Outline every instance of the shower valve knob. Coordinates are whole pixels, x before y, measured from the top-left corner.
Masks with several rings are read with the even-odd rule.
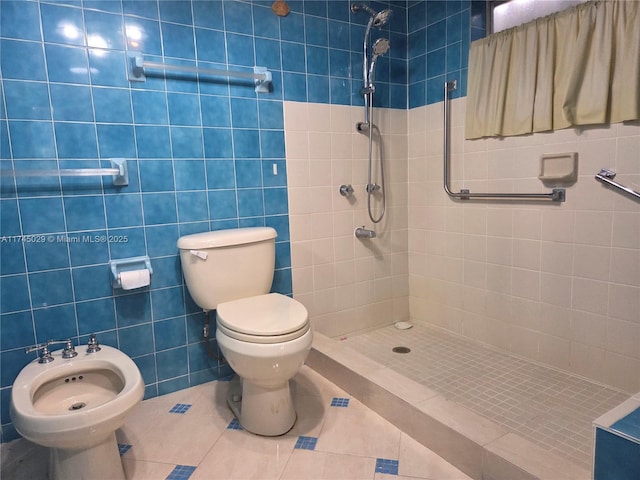
[[[339,193],[344,197],[348,197],[352,195],[354,191],[353,187],[349,184],[350,185],[341,185],[339,189]]]

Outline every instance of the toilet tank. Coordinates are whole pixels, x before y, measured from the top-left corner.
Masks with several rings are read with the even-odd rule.
[[[276,231],[270,227],[250,227],[209,232],[187,235],[179,238],[177,245],[180,251],[182,269],[187,287],[194,301],[205,310],[213,310],[221,303],[247,297],[269,293],[273,279],[275,264],[275,245]]]

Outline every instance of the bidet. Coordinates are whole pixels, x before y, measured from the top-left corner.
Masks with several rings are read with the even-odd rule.
[[[25,438],[37,444],[50,448],[49,476],[53,479],[95,478],[98,471],[101,478],[125,479],[115,435],[115,431],[123,425],[126,414],[141,401],[144,393],[144,384],[139,370],[133,361],[124,353],[112,347],[102,346],[98,352],[90,348],[71,357],[68,349],[48,352],[48,344],[37,345],[41,352],[45,349],[47,359],[44,363],[36,359],[26,365],[18,375],[12,387],[10,414],[16,430]]]

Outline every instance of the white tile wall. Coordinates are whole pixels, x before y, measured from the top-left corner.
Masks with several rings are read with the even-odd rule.
[[[374,225],[368,218],[366,196],[368,145],[367,137],[355,130],[355,123],[362,120],[362,108],[334,105],[285,102],[284,112],[288,178],[293,286],[294,296],[306,306],[317,330],[329,336],[337,336],[392,323],[409,317],[407,202],[407,113],[401,110],[376,109],[374,120],[382,132],[387,190],[387,212],[382,222]],[[354,237],[355,227],[362,226],[376,231],[377,239],[360,241]],[[352,184],[356,192],[350,199],[340,196],[338,187],[343,184]],[[376,216],[381,202],[374,201]]]
[[[285,129],[289,191],[294,296],[308,307],[316,329],[329,336],[339,336],[413,317],[527,357],[630,391],[640,391],[640,203],[594,181],[594,175],[604,166],[616,171],[618,182],[640,191],[640,123],[581,128],[500,139],[464,140],[465,97],[451,101],[451,189],[542,192],[550,190],[537,179],[541,153],[579,152],[579,181],[567,187],[566,203],[451,201],[442,190],[442,103],[409,110],[375,109],[375,121],[383,132],[388,190],[387,215],[382,223],[374,226],[366,213],[367,137],[355,131],[355,122],[363,120],[361,107],[285,102]],[[352,230],[361,225],[376,230],[378,237],[372,241],[355,240]],[[352,183],[356,191],[349,201],[338,194],[339,185]]]
[[[442,190],[442,103],[408,111],[408,226],[410,305],[411,316],[511,351],[627,390],[640,391],[640,203],[607,188],[592,178],[603,166],[617,171],[616,181],[640,191],[640,123],[582,128],[508,138],[467,141],[463,139],[465,98],[451,102],[451,172],[453,189],[542,192],[549,189],[537,179],[541,153],[579,152],[579,175],[577,183],[567,187],[567,200],[564,204],[503,202],[451,201]]]

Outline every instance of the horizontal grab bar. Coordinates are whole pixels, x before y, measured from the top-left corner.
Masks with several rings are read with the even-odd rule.
[[[36,169],[14,170],[0,170],[0,176],[5,177],[48,177],[69,176],[73,177],[86,176],[113,176],[113,185],[120,186],[128,185],[128,171],[126,163],[126,159],[110,159],[112,168],[92,168],[70,169]]]
[[[636,198],[640,198],[640,193],[630,188],[613,181],[616,175],[616,173],[610,170],[602,168],[599,173],[595,175],[595,179],[603,183],[623,191],[628,194]]]
[[[455,193],[451,191],[450,186],[449,171],[450,167],[449,156],[449,92],[457,89],[457,80],[444,82],[444,123],[443,146],[444,168],[444,189],[449,197],[463,200],[467,200],[476,198],[481,199],[514,200],[549,200],[559,202],[564,202],[566,195],[565,189],[558,188],[546,193],[472,193],[467,189],[461,189],[459,193]]]
[[[269,93],[269,87],[272,81],[272,73],[264,67],[255,66],[253,72],[245,72],[211,68],[206,68],[166,64],[158,62],[145,61],[141,53],[128,53],[128,81],[146,81],[145,69],[158,69],[167,71],[191,73],[214,76],[221,76],[233,78],[240,78],[253,79],[256,93]]]
[[[450,196],[464,200],[472,198],[501,199],[506,199],[525,200],[529,199],[536,200],[547,200],[563,202],[565,201],[565,189],[558,188],[546,193],[470,193],[470,191],[466,189],[461,189],[459,193],[447,192]]]

